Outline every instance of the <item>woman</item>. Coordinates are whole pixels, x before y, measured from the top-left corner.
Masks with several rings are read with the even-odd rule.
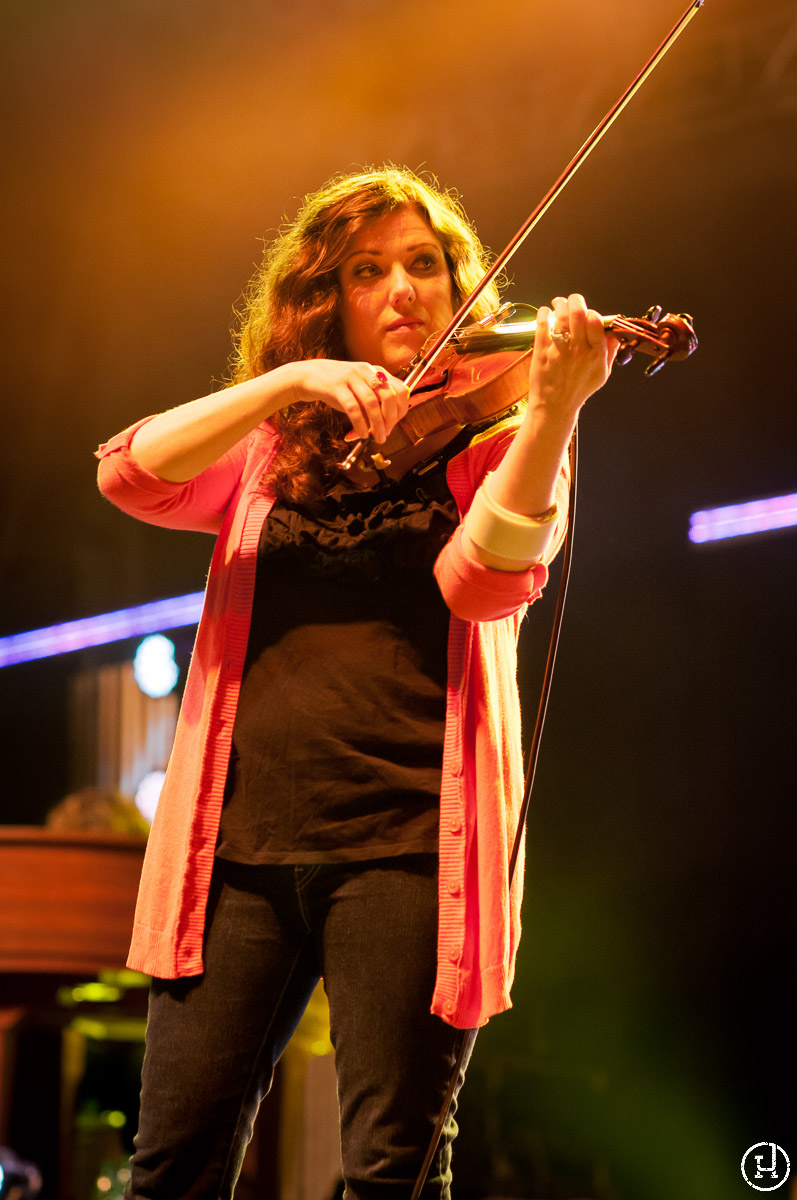
[[[540,309],[525,410],[476,431],[448,432],[430,447],[422,469],[358,490],[336,469],[351,440],[371,434],[381,444],[408,409],[405,369],[428,337],[443,327],[484,271],[483,253],[458,204],[409,172],[391,168],[338,179],[307,200],[293,225],[277,239],[253,285],[239,331],[234,379],[226,389],[142,421],[100,448],[100,487],[119,508],[156,524],[219,534],[169,772],[149,842],[129,965],[153,975],[140,1123],[130,1197],[230,1197],[259,1101],[270,1086],[273,1068],[320,976],[328,995],[340,1099],[343,1166],[349,1200],[409,1197],[451,1072],[457,1028],[475,1027],[508,1006],[519,930],[520,870],[509,896],[506,865],[523,788],[514,654],[519,621],[543,585],[566,519],[566,452],[580,406],[608,377],[616,346],[579,295]],[[451,1121],[424,1195],[449,1196]],[[473,312],[477,319],[496,305],[490,289]]]

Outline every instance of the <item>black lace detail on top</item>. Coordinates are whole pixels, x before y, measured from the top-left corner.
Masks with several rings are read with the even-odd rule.
[[[265,863],[341,861],[436,850],[446,684],[448,613],[431,572],[438,554],[457,524],[456,506],[445,482],[446,455],[430,470],[359,492],[342,480],[315,508],[275,506],[262,529],[250,638],[233,741],[234,748],[218,853],[238,861]]]

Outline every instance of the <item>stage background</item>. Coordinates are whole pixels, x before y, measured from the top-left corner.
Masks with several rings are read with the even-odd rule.
[[[509,296],[536,304],[577,289],[602,311],[641,315],[652,303],[694,315],[700,350],[649,381],[634,361],[588,404],[581,422],[580,499],[571,590],[530,824],[525,925],[513,1011],[482,1033],[462,1104],[461,1200],[487,1195],[722,1200],[750,1194],[737,1166],[748,1145],[770,1139],[796,1155],[792,1002],[786,976],[794,955],[794,531],[699,547],[686,538],[692,510],[796,490],[793,306],[797,36],[793,4],[779,0],[710,0],[514,261]],[[461,195],[486,244],[499,251],[683,9],[682,0],[477,4],[332,0],[278,5],[250,0],[7,0],[3,12],[5,126],[3,252],[0,634],[8,634],[202,588],[211,539],[146,528],[119,514],[95,492],[93,448],[136,418],[205,393],[225,372],[233,310],[267,236],[331,173],[388,160],[430,171]],[[128,644],[0,671],[2,822],[37,824],[72,785],[66,710],[69,678],[79,669],[129,654]],[[552,596],[527,619],[521,680],[531,719]],[[185,667],[190,634],[176,638]]]

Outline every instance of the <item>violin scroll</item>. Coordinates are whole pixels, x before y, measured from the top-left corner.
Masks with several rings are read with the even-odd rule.
[[[656,374],[669,360],[682,361],[691,355],[698,345],[692,318],[689,314],[663,314],[662,306],[651,306],[644,318],[629,318],[619,315],[604,318],[604,328],[618,338],[621,344],[616,361],[622,365],[626,365],[637,351],[653,356],[654,360],[645,370],[647,377]]]

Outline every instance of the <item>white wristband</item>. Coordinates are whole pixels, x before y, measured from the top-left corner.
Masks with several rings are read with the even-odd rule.
[[[545,512],[534,517],[517,514],[498,504],[491,496],[488,488],[489,474],[477,491],[463,522],[463,530],[474,543],[486,552],[511,561],[530,564],[540,560],[551,541],[556,527],[557,508],[555,504]]]

